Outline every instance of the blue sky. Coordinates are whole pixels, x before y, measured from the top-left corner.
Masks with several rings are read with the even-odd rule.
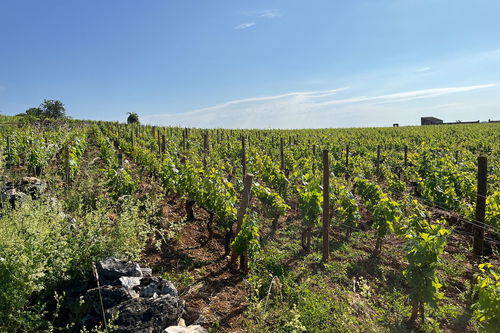
[[[390,126],[395,122],[411,125],[418,124],[421,116],[433,115],[447,121],[500,119],[500,0],[356,0],[344,1],[322,0],[253,1],[127,0],[0,0],[0,109],[3,114],[18,114],[45,99],[59,99],[65,103],[68,115],[76,118],[124,121],[127,112],[137,112],[144,123],[205,127],[246,127],[275,128]]]

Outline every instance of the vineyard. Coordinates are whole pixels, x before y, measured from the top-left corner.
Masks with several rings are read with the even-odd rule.
[[[500,325],[500,123],[382,128],[291,130],[256,130],[198,129],[70,120],[24,121],[15,117],[0,117],[0,287],[0,332],[52,332],[113,331],[103,323],[100,328],[82,326],[73,286],[84,283],[94,285],[93,264],[110,256],[151,266],[154,274],[173,282],[186,303],[183,317],[188,324],[196,321],[213,332],[494,332]]]

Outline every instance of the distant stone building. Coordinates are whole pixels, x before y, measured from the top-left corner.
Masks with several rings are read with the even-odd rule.
[[[443,120],[433,117],[421,117],[421,125],[432,125],[443,124]]]

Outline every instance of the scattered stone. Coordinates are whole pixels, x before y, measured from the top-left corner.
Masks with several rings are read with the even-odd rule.
[[[31,195],[32,199],[38,199],[45,190],[47,186],[47,183],[35,177],[23,177],[18,186],[20,190]]]
[[[123,276],[134,277],[142,277],[142,272],[139,265],[137,263],[129,262],[125,262],[115,258],[108,258],[104,260],[97,263],[97,271],[101,280],[102,277],[103,282],[116,280]]]
[[[144,293],[144,295],[151,295],[154,293],[161,295],[165,295],[178,296],[178,293],[174,285],[169,281],[163,279],[159,277],[145,277],[141,279],[141,294]],[[152,297],[150,296],[142,296],[145,297]]]
[[[21,204],[26,201],[28,197],[25,193],[18,191],[15,189],[10,189],[6,191],[5,191],[3,197],[7,200],[1,200],[4,201],[8,201],[11,205],[12,209],[16,207],[16,205]]]
[[[150,285],[139,288],[141,289],[139,293],[140,297],[157,297],[156,288]]]
[[[117,316],[114,322],[115,327],[114,332],[119,333],[158,333],[162,332],[163,328],[174,325],[177,323],[184,309],[184,303],[180,298],[169,295],[163,295],[156,298],[138,298],[128,300],[106,311],[111,316]]]
[[[153,276],[152,271],[152,270],[153,269],[149,268],[142,267],[140,268],[144,277],[151,277]]]
[[[208,332],[199,324],[186,326],[187,319],[181,318],[185,312],[185,303],[179,296],[175,287],[171,282],[158,277],[144,277],[143,274],[149,274],[148,270],[140,267],[137,263],[121,261],[115,258],[108,258],[96,264],[100,280],[109,282],[100,287],[87,290],[83,288],[83,294],[84,306],[75,312],[83,318],[80,323],[90,330],[102,321],[102,308],[104,308],[105,315],[109,319],[113,318],[113,332],[120,333],[160,333],[164,332],[171,333],[183,332],[192,333],[204,333]],[[199,313],[193,311],[193,318],[201,319]],[[76,294],[73,298],[78,299]],[[74,314],[66,312],[70,315]]]
[[[171,326],[165,329],[162,333],[184,333],[186,331],[186,327],[180,326],[176,325],[178,326]]]
[[[141,278],[139,277],[137,277],[123,276],[118,279],[123,287],[128,289],[132,289],[137,286],[139,286],[141,282]]]
[[[12,208],[16,208],[16,203],[20,203],[25,202],[28,196],[31,196],[32,200],[39,199],[41,195],[46,189],[47,183],[37,178],[33,177],[23,177],[21,181],[16,182],[8,181],[4,181],[0,182],[0,207],[2,203],[10,203]]]
[[[131,299],[131,295],[129,293],[125,288],[121,287],[117,287],[106,285],[99,288],[94,288],[89,290],[85,293],[84,298],[85,304],[89,306],[90,313],[94,314],[98,314],[102,313],[100,301],[100,296],[102,298],[103,305],[105,309],[109,309],[120,304],[125,301]]]
[[[209,333],[206,329],[199,325],[191,325],[187,327],[180,326],[176,325],[178,326],[171,326],[164,330],[162,333]]]

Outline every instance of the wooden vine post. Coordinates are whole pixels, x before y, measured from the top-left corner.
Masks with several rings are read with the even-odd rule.
[[[284,151],[284,138],[280,138],[280,157],[281,161],[280,164],[280,168],[282,172],[285,172],[285,168]]]
[[[117,155],[118,163],[118,167],[119,169],[123,168],[123,155],[122,153],[118,153]]]
[[[349,145],[347,145],[346,148],[345,165],[346,163],[346,175],[348,174],[349,160]]]
[[[404,147],[404,162],[403,166],[406,167],[408,163],[407,164],[407,160],[408,148],[406,144]]]
[[[242,145],[242,169],[244,179],[247,171],[246,158],[246,144],[245,137],[243,136],[241,137]]]
[[[161,155],[163,156],[165,154],[166,150],[166,138],[164,134],[162,135],[161,148]]]
[[[315,174],[315,166],[316,150],[316,145],[313,145],[312,148],[312,173]]]
[[[251,174],[246,174],[244,178],[244,186],[240,206],[238,211],[236,227],[234,235],[237,237],[238,234],[241,230],[242,225],[247,209],[249,205],[251,189],[252,185],[253,177],[255,177]],[[231,255],[230,264],[233,268],[237,269],[237,264],[238,254],[234,246],[233,246],[231,250]],[[246,267],[239,267],[245,271]]]
[[[478,159],[477,189],[475,222],[485,223],[485,215],[487,187],[487,156],[479,156]],[[482,225],[474,225],[474,234],[473,251],[475,256],[483,256],[484,230]]]
[[[377,172],[381,171],[380,170],[380,161],[381,147],[379,144],[377,147],[377,153],[376,164]]]
[[[323,150],[323,201],[322,224],[323,239],[322,254],[322,262],[325,263],[329,260],[329,231],[330,227],[329,212],[329,159],[329,150]]]

